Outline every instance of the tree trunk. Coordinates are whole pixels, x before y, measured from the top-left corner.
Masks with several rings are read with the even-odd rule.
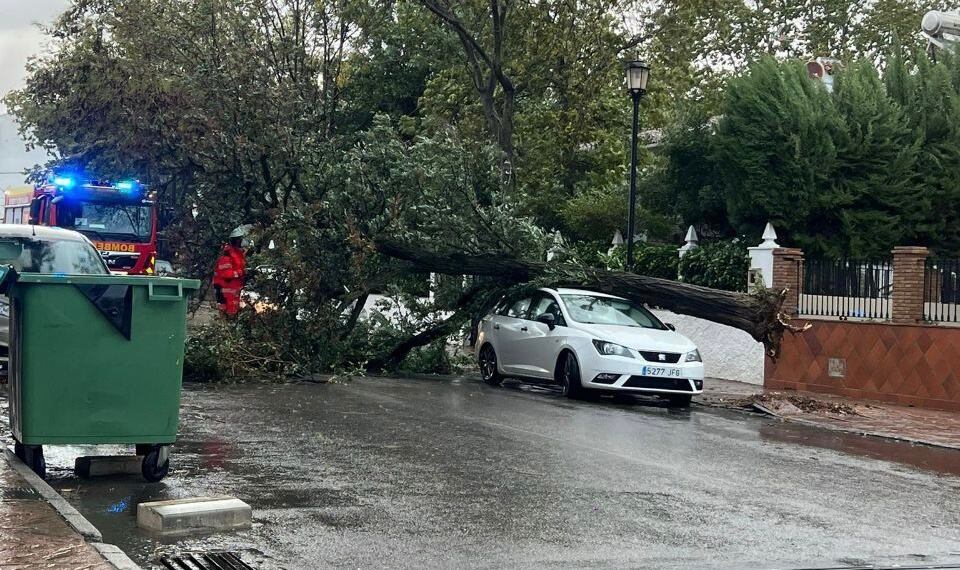
[[[356,325],[359,319],[359,317],[369,297],[368,293],[364,292],[355,300],[348,319],[340,336],[341,340],[347,338]]]
[[[501,174],[508,188],[512,187],[515,149],[513,139],[516,86],[504,68],[504,56],[507,16],[510,9],[509,2],[490,1],[490,37],[483,41],[452,8],[449,4],[435,0],[420,0],[424,7],[438,17],[443,24],[456,33],[463,47],[468,71],[481,102],[487,127],[492,139],[505,154],[501,166]],[[502,102],[498,108],[496,94],[498,87],[502,93]]]
[[[747,294],[713,289],[685,283],[624,272],[604,270],[567,264],[552,264],[519,260],[493,255],[470,255],[459,252],[436,252],[389,240],[377,240],[376,247],[385,255],[410,262],[419,270],[456,275],[466,274],[495,277],[502,289],[521,283],[529,283],[533,286],[577,287],[615,295],[675,312],[702,318],[743,330],[765,346],[767,354],[774,358],[778,355],[781,341],[784,331],[797,332],[805,330],[789,325],[789,317],[781,313],[784,292],[769,289]]]

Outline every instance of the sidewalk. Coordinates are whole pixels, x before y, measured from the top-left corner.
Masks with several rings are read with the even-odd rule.
[[[841,431],[900,440],[960,450],[960,416],[950,412],[900,406],[885,403],[850,399],[830,395],[806,392],[766,390],[761,386],[719,379],[706,379],[703,395],[695,397],[695,401],[707,406],[769,413],[784,420]]]
[[[0,568],[5,570],[20,569],[58,568],[110,570],[114,568],[102,555],[75,530],[69,526],[65,520],[41,494],[15,469],[7,452],[0,452],[0,544]]]

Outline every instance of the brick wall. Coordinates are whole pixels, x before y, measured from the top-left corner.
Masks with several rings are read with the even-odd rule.
[[[893,286],[892,319],[894,323],[914,324],[923,320],[923,302],[925,263],[928,253],[927,247],[898,247],[893,249]]]
[[[892,308],[889,322],[860,322],[819,318],[809,321],[813,328],[799,335],[785,335],[778,360],[765,360],[764,387],[830,393],[855,398],[873,399],[900,404],[960,411],[960,328],[923,323],[925,261],[929,253],[924,247],[898,247],[893,250]],[[803,269],[803,253],[795,249],[782,248],[774,251],[774,288],[789,290],[783,311],[796,317],[799,279]],[[942,278],[932,272],[931,279],[937,283]]]
[[[960,328],[842,321],[812,320],[813,328],[799,335],[785,334],[778,361],[766,360],[764,386],[773,389],[789,389],[828,393],[854,398],[860,398],[960,412]]]
[[[773,251],[773,281],[770,287],[777,290],[786,290],[787,292],[783,305],[783,312],[789,315],[796,315],[799,301],[799,277],[802,271],[803,253],[800,249],[790,248],[778,248]]]

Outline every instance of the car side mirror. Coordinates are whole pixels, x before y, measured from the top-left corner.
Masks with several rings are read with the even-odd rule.
[[[665,323],[665,325],[668,329],[672,331],[676,331],[676,327],[674,324],[670,323]]]
[[[550,331],[556,329],[556,319],[554,315],[550,313],[543,313],[536,317],[536,321],[540,322],[547,325]]]

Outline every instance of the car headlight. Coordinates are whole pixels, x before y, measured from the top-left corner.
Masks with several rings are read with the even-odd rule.
[[[592,341],[598,352],[602,355],[613,355],[633,358],[633,356],[628,348],[617,344],[595,339]]]
[[[694,349],[694,350],[687,353],[685,357],[685,362],[702,362],[702,359],[698,349]]]

